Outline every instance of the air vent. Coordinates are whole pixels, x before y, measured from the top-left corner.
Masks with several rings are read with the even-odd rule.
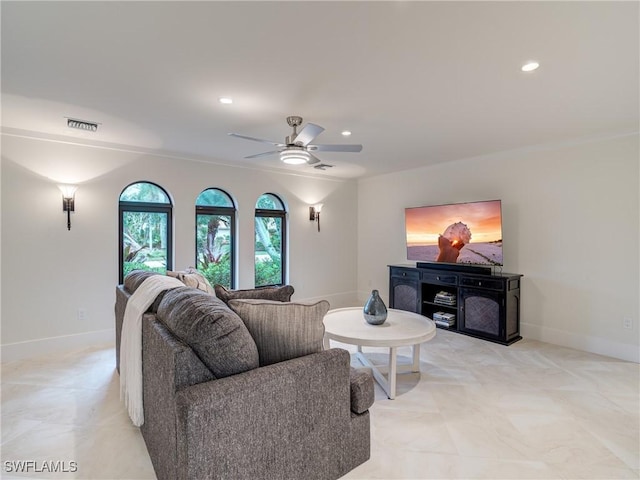
[[[73,128],[86,131],[95,132],[97,131],[98,125],[97,123],[90,122],[71,118],[67,118],[67,124],[69,128]]]
[[[334,166],[327,164],[321,163],[319,164],[314,166],[313,168],[321,170],[326,170],[327,168],[331,168]]]

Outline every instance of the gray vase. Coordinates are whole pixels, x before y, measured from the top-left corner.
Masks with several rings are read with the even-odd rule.
[[[363,309],[364,317],[367,322],[372,325],[382,325],[385,321],[387,317],[387,309],[382,299],[380,298],[378,290],[373,290]]]

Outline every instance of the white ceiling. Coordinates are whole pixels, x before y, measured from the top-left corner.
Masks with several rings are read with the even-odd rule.
[[[639,2],[19,2],[1,1],[2,132],[95,144],[108,144],[228,164],[284,169],[347,178],[361,177],[513,149],[637,131],[639,119]],[[362,143],[362,153],[316,153],[320,160],[336,166],[324,173],[307,166],[285,166],[275,156],[244,161],[243,157],[272,149],[268,146],[227,136],[228,131],[281,142],[290,132],[284,117],[296,114],[327,129],[314,143]],[[97,133],[80,132],[66,128],[66,116],[100,123]],[[529,59],[540,61],[540,69],[527,75],[519,69]],[[220,96],[232,96],[234,105],[219,104]],[[344,128],[354,132],[348,139],[339,135]]]

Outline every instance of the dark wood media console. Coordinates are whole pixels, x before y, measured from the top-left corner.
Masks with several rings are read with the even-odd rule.
[[[520,282],[522,275],[505,273],[491,274],[490,269],[485,270],[481,268],[452,265],[420,264],[416,267],[407,265],[390,265],[389,302],[391,308],[414,312],[434,320],[434,314],[453,317],[453,324],[447,327],[438,324],[438,327],[506,345],[511,344],[521,339],[520,332]]]

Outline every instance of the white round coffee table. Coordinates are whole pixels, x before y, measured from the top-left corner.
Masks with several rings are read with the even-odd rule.
[[[324,345],[327,350],[331,339],[332,340],[357,346],[356,358],[364,365],[371,368],[375,379],[385,391],[389,399],[394,399],[396,394],[396,375],[407,371],[419,372],[420,344],[432,339],[436,334],[436,328],[434,322],[425,317],[418,314],[394,309],[388,309],[388,316],[384,324],[377,326],[368,324],[364,319],[362,306],[330,310],[325,316],[323,321],[325,328]],[[378,347],[389,347],[388,373],[386,377],[364,354],[362,350],[363,346]],[[403,365],[398,370],[397,359],[397,348],[404,346],[413,346],[413,363],[407,366]]]

